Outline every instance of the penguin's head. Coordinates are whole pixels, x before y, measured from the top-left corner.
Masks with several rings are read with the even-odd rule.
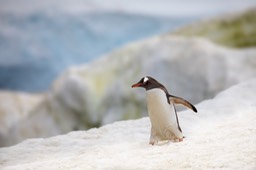
[[[161,85],[158,81],[153,78],[149,76],[146,76],[142,78],[139,82],[132,85],[132,88],[139,87],[145,88],[147,90],[151,89],[156,88],[162,87],[164,85]]]

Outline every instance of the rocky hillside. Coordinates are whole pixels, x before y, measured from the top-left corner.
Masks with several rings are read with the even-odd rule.
[[[9,133],[8,129],[12,128],[14,125],[19,124],[19,122],[23,119],[27,119],[27,117],[33,110],[36,105],[40,103],[43,99],[43,95],[36,94],[38,95],[32,94],[21,93],[6,91],[0,91],[0,142],[0,146],[1,146],[5,145],[6,138],[8,138],[10,134]]]
[[[201,23],[194,23],[176,31],[171,33],[172,34],[180,35],[188,37],[203,37],[209,39],[214,42],[223,45],[231,47],[237,47],[241,48],[250,47],[255,47],[256,45],[256,9],[255,7],[248,10],[242,12],[238,14],[231,14],[223,17],[223,16],[214,19],[202,21]]]

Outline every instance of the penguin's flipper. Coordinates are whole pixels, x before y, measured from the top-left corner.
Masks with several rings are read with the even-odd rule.
[[[197,113],[197,109],[190,103],[184,99],[182,99],[182,98],[171,95],[168,95],[170,101],[174,101],[172,102],[176,104],[181,104],[189,108],[195,112]]]

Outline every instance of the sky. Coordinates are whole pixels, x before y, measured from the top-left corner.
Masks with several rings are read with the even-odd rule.
[[[27,12],[35,10],[43,10],[47,8],[60,9],[74,13],[89,11],[87,12],[95,11],[118,11],[131,13],[135,13],[158,16],[171,16],[180,17],[193,16],[197,17],[203,15],[207,16],[211,15],[215,15],[219,13],[226,12],[231,12],[235,10],[239,10],[250,7],[256,4],[255,0],[195,0],[135,0],[76,0],[72,1],[68,0],[56,0],[52,1],[48,0],[44,1],[38,0],[0,0],[1,5],[0,8],[1,11],[12,11]]]

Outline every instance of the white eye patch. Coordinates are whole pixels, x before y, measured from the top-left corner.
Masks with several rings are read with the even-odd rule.
[[[149,79],[146,77],[144,77],[143,82],[144,83],[146,83]]]

